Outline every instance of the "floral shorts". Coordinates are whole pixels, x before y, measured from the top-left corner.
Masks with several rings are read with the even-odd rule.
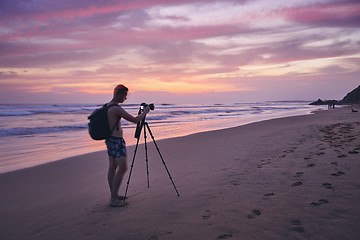
[[[127,156],[126,145],[125,140],[121,137],[114,137],[112,136],[108,138],[105,141],[107,148],[108,156],[116,158],[118,158],[122,156]]]

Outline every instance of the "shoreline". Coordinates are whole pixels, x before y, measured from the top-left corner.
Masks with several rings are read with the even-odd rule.
[[[26,169],[62,160],[67,158],[74,157],[85,154],[104,150],[105,148],[103,141],[95,141],[89,138],[87,131],[85,131],[80,133],[62,134],[59,137],[56,144],[52,143],[47,143],[48,139],[44,138],[36,141],[27,143],[17,140],[11,144],[19,144],[26,148],[30,149],[30,144],[36,144],[35,148],[40,148],[41,152],[32,152],[36,155],[30,154],[25,155],[19,154],[15,160],[12,156],[2,156],[3,164],[0,170],[0,174]],[[174,126],[170,125],[153,126],[150,124],[154,133],[156,141],[164,139],[170,139],[176,137],[183,137],[202,132],[218,130],[242,126],[253,123],[273,119],[295,116],[312,114],[314,110],[306,109],[308,110],[303,109],[299,110],[293,110],[283,113],[274,113],[269,115],[255,116],[244,116],[237,119],[210,120],[191,123],[189,126],[185,125],[175,126],[176,128],[174,132]],[[125,128],[124,131],[125,136],[124,137],[128,146],[136,145],[136,141],[133,137],[134,128]],[[79,144],[73,146],[68,143],[72,141],[82,144]],[[40,158],[45,154],[46,156],[46,160]],[[202,129],[196,133],[193,129]],[[140,143],[143,143],[143,137],[141,137]],[[47,147],[44,149],[41,147],[43,146]],[[324,109],[317,109],[321,111]]]
[[[0,175],[0,184],[3,221],[0,226],[2,239],[150,239],[356,239],[360,237],[359,223],[360,207],[354,204],[360,196],[359,161],[360,142],[357,137],[360,133],[360,115],[343,108],[306,115],[267,120],[236,127],[192,134],[187,136],[156,141],[181,196],[177,196],[152,143],[149,143],[150,189],[146,185],[146,174],[143,146],[139,147],[129,188],[129,206],[124,208],[109,208],[108,203],[109,195],[106,181],[107,161],[105,151],[91,153]],[[134,146],[128,146],[129,169]],[[126,174],[120,193],[124,192],[127,179]]]

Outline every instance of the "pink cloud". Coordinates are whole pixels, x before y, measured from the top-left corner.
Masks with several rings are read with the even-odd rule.
[[[76,59],[87,61],[90,59],[109,57],[125,47],[141,45],[149,49],[156,49],[155,55],[161,58],[160,61],[176,59],[176,55],[170,57],[170,53],[176,54],[176,50],[180,54],[191,51],[187,48],[195,44],[187,42],[194,40],[222,36],[230,36],[247,31],[246,27],[242,28],[234,25],[221,25],[219,26],[207,26],[185,27],[172,28],[172,27],[139,30],[128,29],[124,29],[117,31],[105,30],[100,34],[96,31],[91,31],[81,32],[81,30],[74,27],[72,31],[67,34],[65,30],[52,30],[45,32],[40,31],[28,35],[31,37],[42,37],[51,39],[51,37],[54,33],[62,35],[56,31],[64,32],[63,36],[77,41],[79,43],[53,43],[50,41],[43,43],[39,43],[31,41],[12,41],[0,42],[0,52],[3,57],[0,61],[0,66],[6,66],[11,67],[11,63],[15,63],[19,68],[22,62],[32,66],[37,63],[37,65],[45,64],[46,65],[52,62],[58,64],[64,61],[76,61]],[[154,55],[148,51],[143,53],[148,56]],[[16,59],[20,56],[24,56],[16,61],[10,59]],[[161,56],[161,52],[168,54],[167,58],[164,54]]]
[[[327,27],[360,27],[360,1],[338,1],[340,2],[322,4],[320,5],[309,6],[294,8],[286,10],[284,14],[289,20],[299,23]]]
[[[155,78],[159,81],[168,81],[186,79],[187,83],[195,80],[205,84],[211,82],[227,82],[240,89],[246,81],[249,88],[256,88],[256,84],[275,80],[266,76],[243,78],[233,77],[233,73],[244,65],[281,63],[285,66],[293,61],[327,58],[347,58],[358,53],[360,48],[354,37],[358,32],[360,5],[358,1],[329,1],[325,4],[314,4],[295,8],[289,3],[286,8],[278,9],[275,15],[271,10],[260,13],[256,11],[245,15],[254,17],[247,25],[239,24],[241,17],[216,21],[211,25],[192,24],[190,17],[179,15],[160,16],[160,20],[169,19],[178,23],[173,25],[159,26],[147,23],[153,20],[146,10],[154,6],[177,6],[187,4],[199,4],[212,2],[205,0],[136,0],[121,4],[122,1],[19,1],[1,0],[0,5],[0,64],[0,68],[6,68],[0,74],[0,80],[40,86],[50,82],[71,85],[71,83],[111,83],[119,79],[137,79]],[[356,69],[349,75],[342,74],[346,69],[342,66],[343,60],[337,60],[338,67],[331,66],[319,70],[322,79],[338,74],[339,78],[348,80],[355,75]],[[270,21],[278,17],[290,20],[290,24],[271,27],[261,27],[258,21],[261,16],[261,22],[271,15]],[[49,68],[49,73],[35,74],[23,74],[15,68]],[[300,76],[294,73],[284,77],[297,81],[316,81],[316,77]],[[337,37],[345,31],[350,34],[346,41]],[[217,73],[228,73],[232,77],[217,78]],[[60,68],[62,73],[52,75],[52,68]],[[326,45],[311,47],[314,42],[326,42]],[[359,60],[354,57],[348,65],[355,66]],[[247,1],[229,1],[229,3],[242,4]],[[323,27],[333,27],[332,31],[327,32]],[[225,1],[216,1],[221,4]]]
[[[157,6],[177,6],[187,4],[207,3],[218,2],[220,0],[141,0],[123,1],[109,0],[105,1],[87,0],[78,0],[48,1],[45,0],[41,1],[32,2],[25,0],[19,0],[15,1],[11,0],[2,0],[0,3],[1,15],[0,20],[16,20],[35,19],[41,21],[46,21],[52,19],[70,19],[115,13],[132,10],[139,10]],[[228,1],[234,4],[242,4],[250,0],[230,0]]]

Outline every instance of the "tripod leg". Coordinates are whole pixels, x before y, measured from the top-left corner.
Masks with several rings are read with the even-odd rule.
[[[127,183],[125,194],[124,196],[126,200],[126,198],[128,189],[130,180],[132,173],[133,168],[136,155],[139,142],[140,137],[136,139],[138,140],[137,141],[136,146],[134,152],[133,158],[132,160],[131,167],[128,178]]]
[[[159,155],[166,170],[171,181],[176,192],[179,197],[180,195],[177,189],[170,173],[163,158],[159,149],[153,135],[149,126],[147,122],[145,122],[145,124],[148,130],[153,141]]]
[[[148,158],[148,154],[147,139],[146,129],[144,126],[144,136],[145,150],[145,154],[146,166],[147,180],[147,184],[148,188],[150,187],[149,184],[149,171]]]

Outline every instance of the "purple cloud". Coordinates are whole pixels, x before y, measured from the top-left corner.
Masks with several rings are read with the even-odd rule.
[[[331,2],[330,2],[313,6],[309,5],[310,6],[289,9],[285,12],[285,16],[290,20],[295,22],[312,26],[323,27],[349,27],[353,28],[360,27],[360,1],[337,1]]]
[[[359,45],[360,5],[359,1],[342,0],[316,1],[310,2],[296,1],[269,8],[262,8],[261,4],[268,1],[255,1],[161,0],[106,1],[87,0],[44,1],[24,1],[2,0],[0,4],[0,80],[16,79],[20,82],[32,79],[46,79],[49,75],[39,76],[21,73],[24,68],[59,69],[63,74],[51,76],[54,82],[69,83],[82,78],[86,83],[99,81],[112,82],[120,76],[126,79],[133,79],[150,77],[165,81],[183,79],[190,81],[211,81],[216,78],[224,82],[228,81],[236,86],[243,86],[242,78],[232,76],[243,66],[252,65],[282,64],[286,66],[295,61],[308,61],[333,58],[339,63],[338,69],[331,66],[320,68],[318,73],[324,75],[342,72],[347,64],[355,66],[356,56],[360,51]],[[218,11],[214,6],[214,18],[209,23],[201,20],[202,9],[212,4],[229,8],[229,17],[226,11]],[[185,9],[181,14],[172,9],[186,7],[195,11],[195,15],[187,14]],[[240,6],[238,15],[230,15],[231,9]],[[225,79],[211,75],[230,75]],[[360,71],[354,66],[351,71]]]

